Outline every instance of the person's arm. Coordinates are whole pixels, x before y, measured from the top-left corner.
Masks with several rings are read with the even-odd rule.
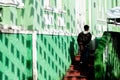
[[[78,34],[77,41],[78,45],[79,44],[80,38],[80,34]]]
[[[81,40],[81,34],[80,32],[77,38],[77,41],[78,45],[82,45],[83,44]]]
[[[88,38],[88,43],[91,41],[92,35],[90,32]]]

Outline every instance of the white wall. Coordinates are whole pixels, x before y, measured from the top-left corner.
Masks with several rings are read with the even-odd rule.
[[[86,0],[75,0],[76,2],[76,25],[77,31],[78,33],[82,31],[83,29],[83,25],[86,24],[85,18],[86,20],[85,16],[86,18],[86,7],[85,3],[86,5]]]

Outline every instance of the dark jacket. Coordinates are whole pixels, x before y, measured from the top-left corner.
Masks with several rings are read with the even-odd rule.
[[[77,39],[78,45],[83,44],[81,45],[85,45],[84,46],[89,44],[91,40],[92,36],[90,32],[89,32],[85,34],[83,33],[85,32],[81,32],[80,34],[79,32]]]

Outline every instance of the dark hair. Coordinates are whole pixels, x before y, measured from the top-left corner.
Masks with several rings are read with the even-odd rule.
[[[88,25],[84,25],[84,29],[85,31],[89,30],[89,26]]]

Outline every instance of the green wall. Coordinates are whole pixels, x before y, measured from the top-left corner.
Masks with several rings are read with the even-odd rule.
[[[16,34],[4,33],[0,33],[0,46],[1,44],[0,49],[0,80],[26,80],[30,77],[32,76],[32,62],[31,64],[32,59],[31,55],[32,53],[30,48],[32,48],[32,45],[29,43],[27,42],[31,41],[31,35],[21,34]]]
[[[68,68],[71,63],[71,58],[73,54],[76,55],[77,53],[76,37],[75,36],[53,35],[37,34],[37,39],[36,43],[37,43],[36,47],[37,51],[37,70],[38,80],[61,80],[63,77]],[[21,33],[1,33],[0,36],[0,68],[0,80],[32,80],[32,68],[33,70],[32,63],[33,59],[32,54],[33,49],[32,42],[33,41],[32,36],[31,34]]]
[[[61,6],[62,6],[61,10],[60,10],[56,7],[58,6],[57,3],[58,0],[50,0],[50,6],[46,8],[44,6],[44,0],[32,0],[26,1],[24,0],[23,3],[24,3],[24,7],[22,8],[11,7],[7,6],[8,7],[4,6],[2,7],[1,5],[2,11],[2,22],[0,22],[1,23],[5,25],[18,26],[22,26],[23,29],[32,30],[37,30],[41,32],[46,31],[46,29],[48,29],[52,31],[56,30],[59,31],[57,30],[61,31],[60,30],[65,32],[65,31],[69,33],[75,33],[76,29],[75,26],[76,26],[75,22],[76,24],[75,16],[76,12],[75,14],[75,1],[69,0],[70,1],[62,0]],[[58,18],[61,17],[63,18],[63,22],[65,23],[64,26],[59,26],[58,23]],[[45,22],[45,15],[49,15],[47,16],[52,17],[48,20],[52,23],[50,24],[45,24],[46,20]],[[67,6],[66,4],[67,2]]]
[[[50,80],[62,80],[62,78],[69,67],[69,66],[71,63],[71,54],[78,54],[77,53],[77,49],[76,51],[77,47],[76,42],[76,37],[71,36],[67,36],[51,35],[53,36],[49,35],[37,35],[37,56],[38,72],[38,79],[41,80],[45,80],[43,79]],[[72,42],[72,46],[71,44]],[[71,52],[72,49],[72,53]]]
[[[19,61],[16,57],[16,55],[11,55],[7,55],[5,51],[10,50],[6,48],[5,42],[1,41],[2,46],[3,44],[3,49],[4,50],[0,49],[1,53],[0,55],[4,58],[7,57],[10,65],[13,63],[15,68],[15,73],[8,69],[4,69],[5,65],[4,66],[5,61],[4,60],[0,62],[2,66],[2,68],[0,68],[0,76],[1,80],[27,80],[32,80],[32,75],[33,69],[32,64],[33,58],[32,56],[33,52],[33,48],[32,41],[34,41],[32,38],[32,34],[30,33],[26,34],[28,30],[29,31],[37,31],[37,39],[36,43],[37,43],[36,47],[37,51],[37,75],[38,80],[61,80],[63,76],[69,67],[71,63],[71,55],[75,54],[76,55],[77,54],[77,50],[76,37],[74,34],[76,31],[76,27],[75,29],[76,24],[75,15],[75,2],[71,0],[67,1],[66,0],[62,0],[62,6],[61,10],[57,9],[57,1],[59,0],[50,0],[50,6],[46,8],[44,6],[44,0],[24,0],[23,3],[24,3],[24,7],[23,8],[19,8],[7,6],[1,6],[2,10],[2,20],[0,23],[4,25],[3,27],[8,26],[12,26],[16,27],[21,26],[21,29],[17,30],[13,30],[11,34],[9,34],[8,35],[6,30],[6,32],[2,32],[1,35],[2,36],[0,39],[6,39],[9,41],[6,43],[11,49],[11,45],[12,43],[15,50],[14,54],[18,54],[17,53],[16,51],[17,49],[24,58],[24,65],[21,64],[21,58]],[[17,67],[20,71],[20,76],[17,76]],[[50,24],[46,24],[46,19],[50,22]],[[3,70],[8,70],[9,72],[8,73]],[[64,21],[64,25],[58,25],[63,23]],[[17,37],[21,37],[19,41]],[[22,73],[24,74],[25,78],[23,76],[22,78]],[[47,19],[44,18],[47,14]],[[26,45],[22,45],[23,42]],[[7,79],[3,78],[6,77],[7,75]],[[8,32],[10,31],[7,28]],[[21,51],[26,51],[24,52],[20,52]],[[12,52],[8,53],[12,54]],[[14,67],[10,67],[10,69],[12,68]],[[72,50],[72,53],[71,52],[70,50]],[[24,31],[23,32],[23,33],[20,32]],[[7,34],[7,38],[6,35],[6,33]],[[15,75],[15,77],[12,76]],[[60,19],[59,21],[57,20]],[[15,31],[16,33],[13,32]],[[10,39],[8,38],[11,37]],[[24,68],[19,68],[22,67]]]
[[[102,37],[99,41],[98,46],[95,52],[95,79],[98,80],[104,79],[107,80],[105,79],[114,80],[119,80],[120,76],[120,71],[119,73],[120,69],[120,58],[119,51],[120,53],[119,47],[119,43],[120,45],[119,40],[120,40],[119,35],[120,33],[114,32],[105,32]]]

